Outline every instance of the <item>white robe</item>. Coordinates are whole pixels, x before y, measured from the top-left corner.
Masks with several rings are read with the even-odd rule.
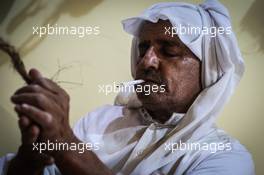
[[[99,144],[99,149],[94,151],[103,162],[116,173],[121,175],[130,173],[125,172],[130,169],[130,165],[126,165],[129,159],[141,159],[142,152],[141,147],[145,145],[149,146],[155,143],[160,138],[164,136],[169,129],[161,126],[160,127],[150,121],[137,109],[129,109],[123,106],[105,105],[88,114],[77,122],[74,128],[75,135],[81,140],[86,143]],[[213,153],[209,150],[189,150],[176,169],[175,166],[176,162],[172,162],[152,172],[151,174],[168,174],[179,175],[183,174],[188,175],[244,175],[254,175],[254,166],[250,153],[237,141],[229,136],[223,131],[214,127],[212,127],[210,131],[203,136],[198,142],[203,143],[231,143],[232,150],[228,151],[224,150]],[[0,174],[5,175],[8,163],[13,156],[14,155],[10,154],[0,159]],[[46,167],[44,175],[60,175],[59,171],[54,164],[53,166]],[[153,166],[149,164],[130,174],[139,175],[145,175],[145,168]],[[182,117],[180,113],[172,116],[168,123],[175,122]],[[185,162],[189,159],[195,159],[193,164],[186,166]]]

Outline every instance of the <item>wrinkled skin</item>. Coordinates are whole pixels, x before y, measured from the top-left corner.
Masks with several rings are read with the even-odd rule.
[[[162,122],[166,122],[173,112],[185,113],[191,105],[200,92],[201,90],[201,62],[180,40],[177,36],[171,37],[171,35],[165,35],[165,26],[167,27],[171,26],[170,22],[168,21],[159,20],[158,23],[144,22],[141,27],[139,34],[139,43],[138,47],[139,51],[139,57],[136,66],[136,79],[142,79],[147,81],[140,85],[151,85],[155,84],[160,85],[165,85],[165,92],[153,93],[149,95],[139,92],[137,94],[143,105],[154,118]]]

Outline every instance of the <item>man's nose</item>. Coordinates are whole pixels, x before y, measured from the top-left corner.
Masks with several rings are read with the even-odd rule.
[[[146,69],[153,68],[158,69],[159,65],[159,60],[157,55],[156,54],[153,46],[151,46],[147,51],[142,59],[142,66]]]

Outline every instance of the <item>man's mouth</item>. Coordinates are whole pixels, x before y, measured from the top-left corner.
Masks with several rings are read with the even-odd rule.
[[[140,78],[146,82],[140,83],[143,84],[159,84],[157,85],[161,84],[161,82],[153,79],[147,78]]]

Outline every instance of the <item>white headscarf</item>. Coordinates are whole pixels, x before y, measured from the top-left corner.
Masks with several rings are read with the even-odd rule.
[[[203,89],[180,122],[171,132],[165,135],[159,143],[160,145],[149,155],[137,165],[134,171],[144,168],[146,174],[153,172],[154,170],[180,158],[186,152],[182,150],[172,153],[164,151],[164,146],[165,142],[176,143],[180,141],[194,142],[202,137],[214,124],[217,116],[232,94],[240,79],[244,71],[244,66],[241,54],[234,34],[231,30],[231,34],[219,34],[214,37],[207,34],[197,33],[178,35],[181,40],[202,62],[202,81]],[[226,28],[231,26],[230,18],[227,9],[216,0],[208,0],[199,5],[194,5],[186,3],[179,3],[175,2],[165,3],[158,3],[145,10],[140,16],[124,20],[123,23],[124,30],[134,36],[132,44],[131,65],[132,76],[135,77],[135,61],[138,57],[137,42],[137,33],[143,21],[149,21],[155,23],[160,19],[165,20],[169,20],[174,27],[186,26],[201,27],[222,27]],[[192,164],[191,160],[185,164]],[[146,166],[151,164],[153,166]]]

